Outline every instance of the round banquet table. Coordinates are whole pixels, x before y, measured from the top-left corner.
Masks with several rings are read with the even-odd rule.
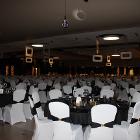
[[[13,102],[13,95],[11,94],[0,94],[0,107],[3,107],[9,104],[12,104]]]
[[[54,102],[58,101],[63,102],[69,105],[70,109],[70,117],[71,123],[76,124],[86,125],[90,125],[91,121],[91,109],[93,105],[88,104],[85,106],[75,106],[74,102],[75,100],[74,98],[68,99],[70,98],[58,98],[60,99],[55,99],[51,100],[45,104],[44,111],[44,116],[49,118],[50,119],[51,119],[50,115],[48,114],[50,114],[49,110],[48,105],[50,102]],[[103,104],[105,103],[115,105],[117,108],[117,112],[115,120],[115,124],[121,124],[121,121],[127,121],[128,114],[129,104],[128,102],[122,101],[106,100],[105,102],[105,100],[100,98],[96,103],[97,104]],[[96,99],[95,100],[96,102]]]

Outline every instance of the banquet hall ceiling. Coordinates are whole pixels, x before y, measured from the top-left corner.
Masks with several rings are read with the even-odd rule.
[[[14,0],[10,1],[6,0],[0,0],[0,45],[1,53],[10,52],[20,51],[24,49],[27,44],[36,43],[41,43],[45,44],[46,48],[51,48],[54,52],[56,54],[62,55],[67,54],[67,56],[72,55],[70,54],[82,56],[84,55],[87,56],[92,55],[95,51],[95,42],[96,36],[104,34],[122,34],[125,36],[119,41],[113,41],[107,42],[100,40],[101,47],[103,52],[107,54],[113,51],[126,51],[130,47],[136,57],[140,56],[139,50],[140,46],[140,7],[139,9],[140,1],[138,0],[105,0],[107,1],[99,0],[66,0],[66,15],[69,22],[69,27],[65,30],[62,25],[65,13],[65,0],[46,0],[22,0],[24,1]],[[80,10],[83,12],[77,14],[76,11]]]

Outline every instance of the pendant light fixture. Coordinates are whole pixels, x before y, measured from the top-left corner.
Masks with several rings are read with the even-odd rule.
[[[103,56],[99,54],[99,39],[100,38],[96,37],[96,52],[95,56],[94,54],[92,58],[93,62],[102,62],[103,60]]]
[[[69,26],[69,25],[66,14],[66,10],[67,6],[66,8],[67,5],[66,0],[65,0],[65,4],[64,13],[65,13],[63,22],[62,23],[62,27],[64,28],[68,28]]]

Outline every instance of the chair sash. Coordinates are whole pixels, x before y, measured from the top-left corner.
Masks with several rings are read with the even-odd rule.
[[[140,118],[136,119],[137,118],[132,118],[130,124],[133,124],[137,122],[140,122]]]
[[[131,103],[130,107],[134,107],[136,103],[137,102],[131,102]]]
[[[70,117],[62,118],[61,119],[57,117],[50,114],[49,116],[49,120],[50,119],[54,121],[58,121],[71,122],[71,121]]]
[[[92,123],[90,124],[92,128],[105,127],[113,128],[114,122],[115,121],[113,121],[103,124],[98,123],[94,122],[90,122]]]
[[[37,114],[37,113],[36,109],[40,107],[41,107],[41,105],[40,101],[36,103],[35,103],[33,108],[31,108],[31,112],[33,116]]]

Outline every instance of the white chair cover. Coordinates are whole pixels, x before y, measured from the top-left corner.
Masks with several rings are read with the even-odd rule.
[[[13,100],[16,101],[17,103],[13,104],[10,106],[6,106],[4,109],[4,121],[7,122],[8,122],[12,125],[18,122],[26,122],[26,121],[23,108],[23,103],[19,103],[18,102],[20,102],[22,99],[23,101],[25,96],[26,90],[22,89],[18,89],[14,91],[13,96]]]
[[[102,90],[107,90],[111,89],[111,86],[107,85],[105,86],[104,87],[103,85]]]
[[[46,89],[47,84],[44,82],[40,83],[38,85],[38,92],[40,99],[41,104],[42,103],[46,103],[47,102]]]
[[[34,132],[32,138],[32,140],[47,140],[45,139],[50,140],[54,140],[52,139],[53,137],[53,124],[51,120],[46,120],[48,119],[44,120],[45,119],[41,120],[43,119],[38,119],[37,115],[35,113],[34,115],[35,123],[35,127]],[[29,101],[32,109],[34,106],[34,104],[30,97],[29,96]]]
[[[89,86],[85,86],[87,85],[80,87],[85,90],[83,91],[88,90],[88,93],[91,94],[92,90],[93,89]]]
[[[140,101],[140,93],[139,92],[135,92],[132,97],[131,104],[134,103],[136,103]],[[129,123],[131,119],[133,114],[134,109],[135,108],[131,106],[129,107],[128,116],[128,121]]]
[[[101,105],[97,105],[93,107],[92,107],[91,111],[91,115],[92,121],[93,122],[100,124],[101,124],[101,126],[96,128],[91,128],[90,126],[86,128],[84,135],[85,140],[114,140],[114,132],[113,128],[106,127],[102,127],[102,125],[113,121],[115,120],[115,117],[117,112],[117,108],[115,106],[107,104],[99,104]]]
[[[136,122],[132,124],[131,123],[128,129],[128,140],[140,140],[140,105],[140,101],[136,103],[134,107],[134,110],[133,114],[132,119],[135,118],[133,119],[138,119],[139,121]]]
[[[62,93],[61,90],[57,89],[53,89],[49,91],[49,95],[50,99],[59,99],[57,98],[62,97]]]
[[[57,89],[61,90],[61,84],[59,83],[55,83],[54,86],[55,89]]]
[[[136,84],[138,85],[135,85],[135,89],[138,91],[140,91],[140,84]]]
[[[33,102],[35,104],[39,102],[40,102],[40,98],[38,92],[38,88],[35,88],[32,94]],[[44,119],[44,111],[43,111],[41,106],[37,108],[36,107],[37,115],[38,119]]]
[[[69,85],[64,85],[63,88],[63,92],[66,94],[71,94],[72,92],[72,87]]]
[[[83,92],[84,94],[84,89],[82,88],[76,88],[75,90],[74,88],[73,95],[74,97],[78,97],[79,96],[83,97],[84,96]]]
[[[138,120],[140,117],[140,102],[137,102],[134,107],[134,111],[132,117],[132,119],[137,119],[137,121],[131,124],[125,125],[116,125],[114,128],[115,132],[114,130],[115,134],[115,139],[113,140],[140,140],[140,130],[139,132],[140,128],[140,122]]]
[[[138,91],[134,88],[130,88],[129,91],[130,94],[133,98],[134,93]]]
[[[83,140],[83,138],[82,127],[79,125],[74,125],[74,127],[68,122],[61,121],[62,118],[65,118],[70,117],[69,106],[67,104],[60,102],[50,102],[49,104],[49,108],[51,115],[52,115],[58,118],[60,120],[56,121],[53,121],[54,125],[54,129],[53,140]]]
[[[27,86],[26,83],[22,83],[24,82],[20,83],[17,85],[16,84],[16,89],[26,89]]]
[[[0,89],[0,94],[3,94],[3,90],[4,91],[1,87]]]
[[[114,96],[114,91],[109,89],[102,89],[100,93],[100,98],[104,98],[102,97],[106,96],[106,98],[109,98]]]

